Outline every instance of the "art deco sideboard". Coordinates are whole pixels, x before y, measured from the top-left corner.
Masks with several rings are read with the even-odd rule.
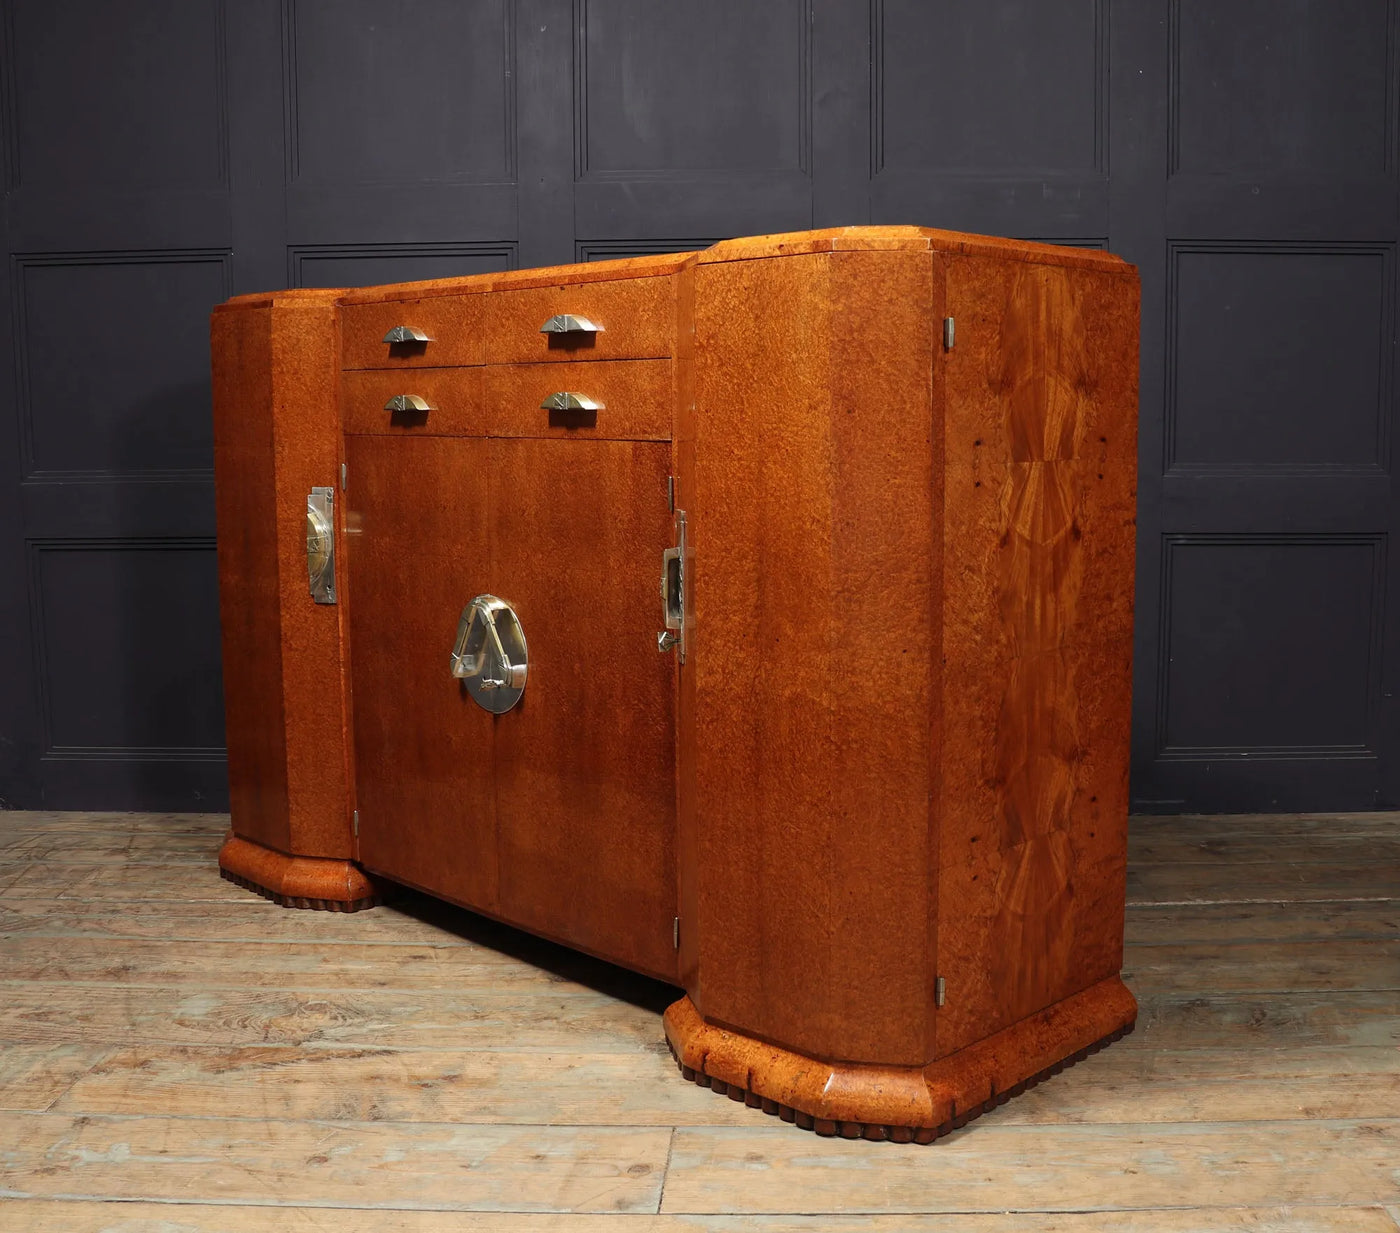
[[[232,828],[219,860],[227,876],[291,906],[355,909],[373,904],[380,880],[402,883],[684,988],[664,1027],[685,1076],[825,1134],[927,1141],[1132,1027],[1137,1006],[1120,979],[1124,901],[1135,493],[1138,284],[1134,268],[1102,253],[904,227],[842,229],[727,241],[706,251],[369,289],[243,295],[213,312],[217,499]]]

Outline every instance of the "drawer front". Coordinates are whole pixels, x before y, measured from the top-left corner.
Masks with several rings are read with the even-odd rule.
[[[485,408],[489,435],[497,437],[570,437],[627,440],[669,440],[671,433],[673,395],[671,361],[654,359],[495,366],[485,368]]]
[[[485,312],[486,362],[494,364],[595,359],[670,357],[674,326],[674,280],[668,276],[491,293]],[[559,325],[594,325],[598,332],[576,329],[567,332],[541,333],[541,328],[552,320],[573,317],[574,322],[559,320]]]
[[[345,433],[352,434],[410,434],[487,436],[482,391],[482,367],[434,369],[425,368],[410,372],[381,371],[349,371],[342,373],[342,414]],[[420,400],[430,407],[424,410],[415,405]]]
[[[342,308],[342,367],[349,369],[382,369],[479,365],[483,362],[483,343],[481,330],[483,294],[347,305]],[[426,341],[385,342],[386,335],[400,327],[406,332],[426,335]]]

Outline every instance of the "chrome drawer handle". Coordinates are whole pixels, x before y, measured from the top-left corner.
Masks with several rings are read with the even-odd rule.
[[[425,343],[431,340],[427,334],[414,327],[400,325],[394,327],[387,332],[382,341],[386,344],[397,344],[413,342]]]
[[[540,332],[546,334],[567,334],[571,333],[592,334],[604,332],[603,327],[584,317],[572,314],[558,314],[547,320],[540,328]]]
[[[384,405],[384,410],[396,413],[412,411],[427,412],[435,409],[427,400],[415,394],[402,394],[391,397]]]
[[[511,605],[493,595],[483,594],[474,598],[462,612],[451,656],[452,677],[464,681],[469,694],[483,708],[495,714],[503,713],[515,705],[523,694],[528,673],[528,652],[522,626]]]
[[[540,404],[541,409],[552,411],[597,411],[605,408],[605,404],[586,395],[569,391],[561,391],[551,395]]]

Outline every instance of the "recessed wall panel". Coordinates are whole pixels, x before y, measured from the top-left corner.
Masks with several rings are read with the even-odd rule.
[[[515,247],[513,242],[503,242],[497,245],[461,246],[457,245],[340,247],[314,247],[293,249],[291,254],[292,280],[296,287],[356,287],[464,276],[508,270],[515,266]]]
[[[15,0],[12,7],[13,41],[6,54],[13,81],[18,182],[24,188],[133,191],[157,188],[214,189],[224,186],[227,142],[224,111],[223,6],[218,0],[143,0],[138,4],[117,4],[107,0]]]
[[[40,651],[40,671],[47,752],[101,753],[216,750],[224,744],[216,553],[212,541],[45,541],[31,545],[31,597]]]
[[[1380,175],[1392,166],[1395,134],[1391,0],[1292,0],[1284,6],[1273,0],[1172,0],[1172,171],[1237,175],[1317,173],[1360,177]]]
[[[579,174],[805,172],[808,168],[809,0],[776,0],[756,5],[749,0],[717,0],[704,4],[659,4],[651,0],[578,0],[577,92]]]
[[[102,254],[17,258],[18,303],[16,348],[21,370],[21,415],[30,472],[86,472],[109,475],[212,468],[209,311],[229,295],[227,254],[213,253]]]
[[[1041,172],[1088,173],[1102,170],[1105,87],[1101,3],[1081,0],[1049,5],[1036,0],[963,0],[935,5],[918,0],[877,0],[873,7],[875,58],[875,169],[1022,174]]]
[[[506,182],[514,177],[514,78],[511,0],[286,0],[291,170],[294,180],[309,184],[350,184],[440,182]]]
[[[1166,537],[1163,600],[1162,690],[1159,747],[1164,754],[1191,752],[1366,749],[1371,741],[1371,696],[1383,617],[1383,536],[1239,536],[1219,535]]]
[[[1168,428],[1170,465],[1190,467],[1299,467],[1380,465],[1391,396],[1393,356],[1392,251],[1389,247],[1280,245],[1182,244],[1171,248]]]

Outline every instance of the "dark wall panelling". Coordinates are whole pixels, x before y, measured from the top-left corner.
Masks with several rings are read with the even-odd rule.
[[[726,236],[702,239],[662,239],[646,241],[613,240],[597,241],[576,241],[576,262],[589,262],[665,253],[674,253],[704,250]]]
[[[1400,127],[1400,6],[1393,0],[1297,0],[1284,11],[1266,0],[1166,0],[1171,81],[1168,101],[1168,231],[1172,235],[1336,241],[1393,238],[1396,226],[1395,178]]]
[[[1394,245],[1177,242],[1169,245],[1169,336],[1167,342],[1166,458],[1168,470],[1388,470],[1388,432],[1394,400]]]
[[[913,0],[871,0],[871,102],[870,166],[872,222],[919,222],[956,229],[1069,238],[1106,233],[1108,196],[1108,0],[1076,0],[1051,6],[1024,0],[989,6],[974,0],[933,7]]]
[[[1387,545],[1400,511],[1390,465],[1396,413],[1397,120],[1400,116],[1400,6],[1393,0],[1298,0],[1283,10],[1262,0],[1164,0],[1165,120],[1159,188],[1163,261],[1161,333],[1144,335],[1144,376],[1161,362],[1162,412],[1150,384],[1144,390],[1145,458],[1161,457],[1141,482],[1134,793],[1140,808],[1363,808],[1400,801],[1400,631],[1391,617],[1400,592]],[[1144,328],[1153,316],[1149,277],[1145,277]]]
[[[1189,794],[1213,778],[1217,795],[1257,801],[1261,765],[1268,762],[1275,799],[1314,799],[1320,790],[1338,801],[1331,808],[1374,806],[1375,794],[1347,764],[1377,761],[1377,673],[1386,622],[1387,535],[1238,535],[1226,534],[1164,536],[1162,592],[1166,600],[1158,662],[1156,745],[1163,782]]]
[[[1400,518],[1393,468],[1400,216],[1400,0],[944,0],[723,0],[699,6],[640,0],[237,0],[0,0],[0,134],[6,256],[0,263],[0,646],[0,805],[196,807],[221,800],[214,710],[171,735],[171,697],[215,662],[207,308],[228,294],[293,286],[361,285],[703,248],[726,236],[866,223],[915,223],[1109,250],[1137,264],[1143,284],[1133,798],[1139,809],[1323,809],[1400,803],[1400,573],[1387,547]],[[93,676],[71,669],[86,584],[113,613]]]
[[[784,0],[764,6],[733,0],[702,6],[653,4],[648,0],[574,0],[573,124],[576,234],[603,239],[663,238],[680,234],[739,234],[809,227],[812,219],[812,0]]]
[[[139,5],[95,4],[88,0],[11,0],[10,70],[13,75],[14,110],[11,118],[13,187],[91,192],[226,188],[228,180],[227,111],[224,71],[224,4],[219,0],[145,0]]]
[[[90,777],[102,784],[124,769],[148,791],[189,804],[188,785],[203,778],[202,801],[212,809],[225,799],[217,573],[213,539],[53,540],[31,542],[29,581],[46,776],[62,780],[75,762],[107,763]]]
[[[734,177],[810,172],[810,8],[808,0],[785,0],[758,6],[743,0],[720,0],[704,6],[657,6],[649,0],[578,0],[579,30],[576,76],[577,178],[641,178],[650,174]]]
[[[510,242],[494,244],[385,245],[349,246],[300,246],[289,249],[288,274],[290,285],[297,287],[350,287],[472,275],[516,268],[516,244]]]
[[[30,479],[69,475],[134,476],[194,471],[212,476],[208,313],[231,293],[229,252],[187,252],[27,255],[14,260],[14,349],[18,364],[18,404],[24,472]]]
[[[1173,90],[1171,98],[1170,172],[1244,177],[1263,174],[1342,176],[1352,180],[1381,176],[1394,170],[1396,127],[1393,0],[1293,0],[1282,12],[1275,0],[1171,0]]]
[[[229,99],[226,65],[227,14],[225,0],[156,0],[134,7],[79,0],[5,0],[3,57],[8,226],[10,251],[228,246],[229,240],[225,201],[230,182]]]
[[[289,181],[324,184],[509,183],[515,179],[516,141],[514,117],[514,7],[510,0],[286,0]]]
[[[490,242],[516,238],[518,154],[516,0],[282,0],[288,240],[296,246],[320,244]]]
[[[872,174],[877,177],[886,171],[923,170],[983,177],[996,174],[1022,178],[1064,175],[1105,175],[1107,29],[1105,0],[1049,5],[1033,0],[1014,0],[992,5],[971,0],[935,6],[915,0],[874,0],[874,131],[872,137]]]
[[[1076,238],[1033,236],[1023,236],[1019,238],[1041,243],[1046,243],[1069,247],[1108,251],[1110,246],[1106,237],[1086,238]]]
[[[1167,536],[1165,548],[1167,610],[1160,661],[1162,680],[1158,746],[1161,755],[1193,758],[1204,753],[1285,751],[1373,753],[1372,680],[1384,618],[1385,537],[1378,535],[1234,535]]]

